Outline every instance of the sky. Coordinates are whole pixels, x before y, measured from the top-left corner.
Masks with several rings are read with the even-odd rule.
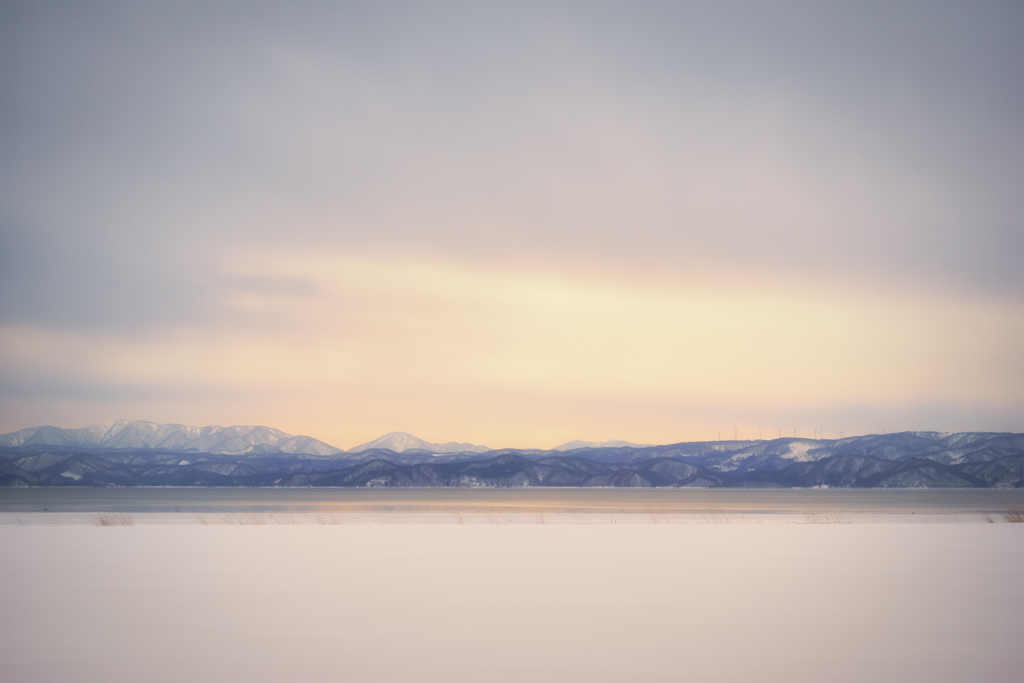
[[[916,3],[384,2],[342,3],[5,2],[0,8],[0,432],[45,424],[71,428],[120,418],[202,425],[264,424],[347,448],[399,429],[433,442],[466,441],[496,447],[551,447],[573,439],[670,443],[687,440],[854,434],[911,430],[1024,432],[1024,10],[1019,2]]]

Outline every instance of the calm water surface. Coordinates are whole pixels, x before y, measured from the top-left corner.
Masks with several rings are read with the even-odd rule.
[[[522,489],[332,489],[318,488],[290,489],[204,488],[42,488],[34,489],[0,489],[0,512],[169,512],[202,513],[233,512],[508,512],[541,510],[551,512],[625,512],[648,511],[691,513],[801,514],[810,511],[825,513],[879,513],[966,514],[1001,513],[1012,507],[1024,508],[1024,490],[877,490],[828,489],[824,490],[662,489],[592,489],[568,488]]]

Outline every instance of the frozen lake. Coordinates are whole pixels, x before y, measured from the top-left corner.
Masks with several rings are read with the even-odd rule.
[[[1024,524],[1006,524],[1005,511],[1024,506],[1022,491],[701,490],[541,489],[527,490],[177,489],[34,489],[0,491],[0,675],[3,682],[285,681],[679,681],[1017,681],[1024,664],[1018,629],[1024,610]]]
[[[0,525],[0,679],[13,682],[262,681],[682,681],[1018,681],[1024,662],[1018,629],[1024,609],[1024,524],[723,525],[432,525],[244,526],[140,525],[127,527]]]

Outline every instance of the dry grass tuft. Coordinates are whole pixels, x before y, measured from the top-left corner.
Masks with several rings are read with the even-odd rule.
[[[268,518],[266,515],[253,513],[247,513],[231,516],[224,516],[224,524],[249,525],[264,525],[268,524]]]
[[[333,514],[316,514],[314,517],[315,522],[320,525],[339,525],[344,524],[344,520]]]
[[[718,510],[714,512],[702,514],[701,521],[707,524],[731,524],[732,520],[725,514]]]
[[[196,513],[194,516],[198,524],[203,525],[208,525],[208,521],[204,515]]]
[[[272,519],[269,515],[251,513],[251,514],[240,515],[238,523],[241,525],[266,525],[271,523]]]
[[[985,513],[984,513],[980,516],[982,516],[982,520],[987,523],[995,523],[995,521],[989,514]]]
[[[101,526],[133,526],[134,522],[130,514],[124,513],[106,513],[98,515],[96,521],[96,525]]]
[[[1024,523],[1024,510],[1015,506],[1011,506],[1003,516],[1004,520],[1009,523]]]
[[[851,524],[853,520],[849,520],[838,514],[829,515],[813,512],[806,513],[805,523],[810,524]]]

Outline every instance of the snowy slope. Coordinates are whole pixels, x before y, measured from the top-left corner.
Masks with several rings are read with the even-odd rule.
[[[613,440],[602,442],[598,442],[578,440],[574,440],[561,445],[552,450],[563,451],[585,448],[643,448],[652,446],[654,444],[637,444],[620,440]]]
[[[374,440],[355,447],[349,450],[350,454],[372,449],[387,449],[398,453],[410,450],[423,450],[436,453],[482,452],[490,450],[486,447],[467,443],[450,442],[441,444],[427,442],[405,432],[393,432],[380,437]]]
[[[238,426],[230,427],[210,426],[200,427],[139,421],[118,420],[111,423],[75,429],[62,429],[50,426],[30,428],[0,436],[0,447],[44,445],[89,449],[102,448],[147,448],[227,454],[240,454],[269,448],[286,453],[305,453],[319,455],[331,455],[345,451],[306,436],[294,436],[272,428],[257,426]]]

